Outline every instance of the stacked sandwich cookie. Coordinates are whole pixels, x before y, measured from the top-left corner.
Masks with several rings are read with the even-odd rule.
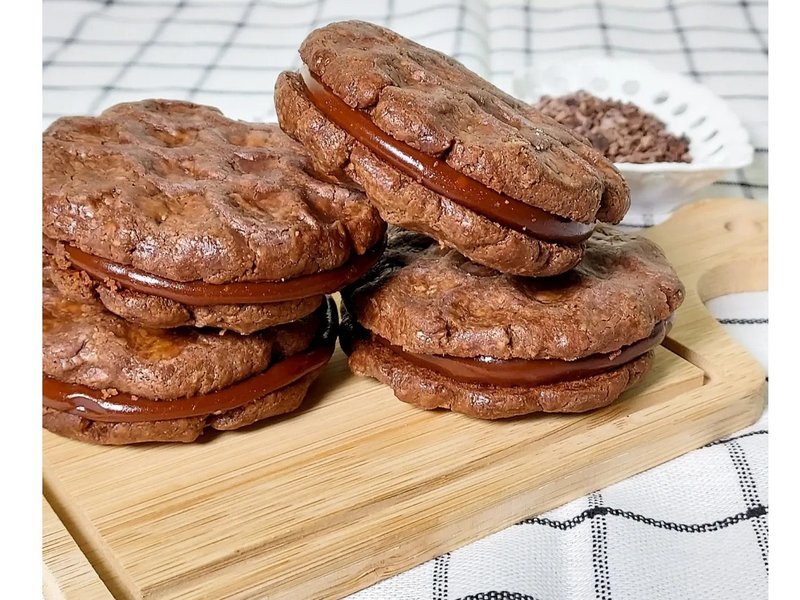
[[[364,278],[342,291],[345,323],[342,340],[352,371],[388,383],[400,399],[425,408],[447,408],[481,418],[501,418],[537,412],[580,412],[609,404],[651,368],[655,348],[665,337],[672,314],[683,300],[684,288],[659,248],[643,238],[623,234],[604,223],[619,223],[629,206],[628,187],[611,163],[579,136],[488,83],[452,59],[377,26],[355,21],[332,24],[312,32],[300,47],[301,71],[280,74],[274,99],[282,130],[303,144],[320,172],[356,183],[385,220],[393,226],[384,256]]]
[[[342,345],[349,354],[349,365],[355,373],[371,376],[391,386],[399,399],[424,408],[446,408],[480,418],[496,419],[538,412],[581,412],[608,405],[651,368],[655,348],[665,338],[671,315],[683,299],[683,288],[659,249],[649,241],[599,226],[589,241],[581,265],[563,276],[541,279],[507,275],[470,262],[455,251],[442,248],[416,232],[391,230],[386,254],[366,278],[343,291]]]
[[[60,434],[97,443],[119,444],[149,441],[193,441],[207,428],[232,429],[296,409],[333,352],[339,315],[329,295],[368,272],[382,253],[386,226],[358,188],[316,173],[306,152],[274,124],[253,124],[229,120],[212,108],[176,101],[148,101],[118,105],[97,116],[58,119],[43,135],[43,426]]]
[[[579,262],[596,220],[619,223],[629,206],[628,188],[611,163],[582,139],[524,103],[505,94],[452,59],[380,27],[353,21],[332,24],[312,32],[299,48],[303,65],[299,73],[285,72],[278,76],[275,92],[276,109],[281,128],[304,145],[321,172],[347,176],[361,186],[387,223],[422,232],[476,262],[503,272],[527,276],[549,276],[567,271]]]

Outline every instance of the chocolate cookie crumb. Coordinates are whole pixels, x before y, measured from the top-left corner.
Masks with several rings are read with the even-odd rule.
[[[604,153],[607,158],[615,162],[630,163],[678,162],[687,163],[693,161],[689,151],[690,141],[685,135],[677,136],[669,132],[664,122],[634,104],[608,99],[601,99],[581,89],[575,93],[557,97],[545,96],[532,106],[536,109],[587,138],[596,149]]]

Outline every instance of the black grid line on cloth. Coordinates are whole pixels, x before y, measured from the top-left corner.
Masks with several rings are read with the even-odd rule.
[[[466,19],[468,12],[468,0],[461,0],[458,4],[458,11],[454,34],[455,36],[453,47],[454,55],[457,55],[462,49],[464,36],[466,31],[465,27],[466,23]]]
[[[754,188],[747,182],[746,175],[743,169],[738,169],[735,171],[735,175],[738,180],[738,184],[741,191],[744,196],[748,199],[756,199],[753,190]]]
[[[738,185],[738,186],[756,189],[768,189],[768,185],[764,184],[742,181],[738,182],[732,181],[722,180],[717,182],[718,184],[727,185]]]
[[[525,32],[524,39],[524,44],[525,62],[526,66],[529,66],[531,62],[532,52],[532,43],[533,29],[531,5],[530,1],[524,4],[524,26],[523,31]]]
[[[681,43],[681,49],[685,56],[686,62],[688,69],[688,74],[697,82],[700,78],[688,41],[685,31],[682,28],[678,13],[678,9],[675,5],[673,0],[669,0],[667,6],[674,25],[675,30]]]
[[[758,41],[763,53],[766,55],[768,54],[768,46],[762,32],[757,27],[750,11],[750,7],[751,3],[746,0],[741,0],[740,4],[741,6],[750,31],[752,34]]]
[[[459,60],[463,57],[468,56],[475,59],[482,64],[487,71],[489,70],[489,65],[486,61],[486,57],[473,54],[473,53],[462,51],[463,41],[463,37],[465,33],[466,16],[468,11],[467,0],[461,0],[458,6],[456,25],[454,32],[455,37],[453,44],[453,57]]]
[[[609,516],[617,517],[677,533],[687,533],[694,534],[715,532],[736,524],[760,518],[768,514],[768,505],[757,504],[742,512],[713,521],[701,523],[678,523],[657,519],[629,511],[607,506],[596,506],[585,510],[574,517],[566,520],[555,520],[544,517],[534,517],[521,521],[516,525],[539,525],[563,531],[571,530],[587,521],[593,523],[597,519]]]
[[[449,577],[450,553],[446,553],[436,557],[434,561],[432,579],[432,600],[448,600],[449,596]]]
[[[250,0],[242,12],[238,20],[232,24],[230,32],[226,38],[218,48],[216,53],[212,58],[204,67],[198,78],[188,92],[188,99],[194,99],[198,92],[200,92],[211,74],[218,66],[219,62],[231,46],[240,32],[247,24],[247,20],[257,4],[258,0]]]
[[[540,600],[533,596],[523,593],[504,590],[491,590],[461,597],[457,600]]]
[[[768,324],[769,322],[768,318],[720,318],[722,319],[717,319],[719,323],[726,325],[761,325]]]
[[[325,0],[318,0],[315,12],[308,28],[309,32],[317,28],[324,8]],[[292,60],[292,70],[298,69],[300,65],[301,59],[298,52],[296,52]]]
[[[726,446],[738,476],[740,486],[745,503],[749,510],[761,505],[756,483],[744,450],[737,439]],[[764,513],[751,521],[759,551],[761,555],[767,575],[769,574],[768,548],[768,527]]]
[[[387,28],[391,29],[393,27],[395,8],[395,4],[394,0],[387,0],[387,7],[385,23]]]
[[[597,600],[611,600],[611,589],[608,552],[608,530],[605,514],[598,513],[597,517],[591,519],[592,559],[595,595]],[[602,494],[598,491],[588,495],[589,509],[599,509],[603,507]]]
[[[144,53],[147,49],[153,45],[164,30],[174,18],[178,15],[185,5],[185,0],[181,0],[174,6],[172,11],[164,18],[160,20],[149,38],[142,44],[137,49],[133,55],[119,70],[112,80],[107,84],[101,87],[101,91],[95,98],[88,110],[89,114],[94,114],[100,107],[111,92],[117,90],[117,85],[125,75]]]
[[[609,32],[609,26],[605,17],[605,11],[602,0],[597,0],[596,7],[598,18],[598,27],[599,27],[602,39],[604,53],[607,57],[613,54]]]
[[[43,62],[43,69],[48,68],[55,59],[68,47],[74,43],[88,22],[92,19],[103,14],[111,5],[106,1],[101,8],[93,12],[88,12],[81,17],[76,23],[72,31],[68,36],[61,38],[59,47],[52,51],[48,57]]]

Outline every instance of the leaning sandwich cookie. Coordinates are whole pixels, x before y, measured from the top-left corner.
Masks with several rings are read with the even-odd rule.
[[[540,412],[582,412],[610,404],[650,369],[655,349],[669,330],[671,316],[684,299],[684,288],[659,248],[648,240],[600,226],[587,245],[585,257],[576,270],[547,280],[509,276],[472,263],[456,252],[438,247],[434,241],[413,232],[391,231],[386,254],[365,278],[343,291],[342,346],[349,355],[349,366],[354,373],[373,377],[390,386],[399,399],[426,409],[445,408],[479,418],[494,419]]]
[[[339,316],[331,298],[327,297],[321,306],[303,319],[245,336],[190,328],[150,329],[131,323],[107,311],[98,300],[76,302],[65,297],[50,281],[52,267],[43,267],[43,427],[60,435],[92,443],[117,445],[144,442],[193,442],[207,429],[232,430],[297,409],[333,353]]]
[[[426,234],[476,262],[506,273],[528,276],[547,276],[566,272],[578,263],[597,220],[618,223],[629,207],[628,187],[610,162],[581,138],[519,100],[505,94],[451,58],[375,25],[357,21],[337,22],[311,32],[299,49],[303,64],[299,72],[283,72],[276,81],[276,108],[281,128],[304,145],[319,170],[358,183],[387,222]]]
[[[43,247],[53,271],[52,282],[72,300],[97,299],[111,312],[146,327],[209,326],[245,334],[305,317],[324,304],[324,298],[363,274],[381,253],[385,225],[359,189],[315,172],[307,152],[274,124],[258,124],[229,120],[214,108],[179,101],[150,100],[113,106],[97,117],[68,117],[57,120],[43,135]]]

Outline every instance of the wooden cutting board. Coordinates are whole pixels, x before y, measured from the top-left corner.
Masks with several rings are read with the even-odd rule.
[[[684,207],[669,222],[643,232],[663,247],[687,287],[687,298],[649,376],[611,407],[583,415],[518,418],[502,422],[484,422],[444,411],[426,412],[397,401],[389,389],[372,380],[350,375],[340,351],[313,389],[302,412],[242,431],[213,436],[198,444],[95,447],[44,433],[45,574],[48,598],[173,598],[338,598],[524,519],[654,466],[753,423],[763,410],[764,373],[755,360],[730,338],[704,308],[703,301],[722,294],[767,289],[767,208],[754,200],[713,200]]]

